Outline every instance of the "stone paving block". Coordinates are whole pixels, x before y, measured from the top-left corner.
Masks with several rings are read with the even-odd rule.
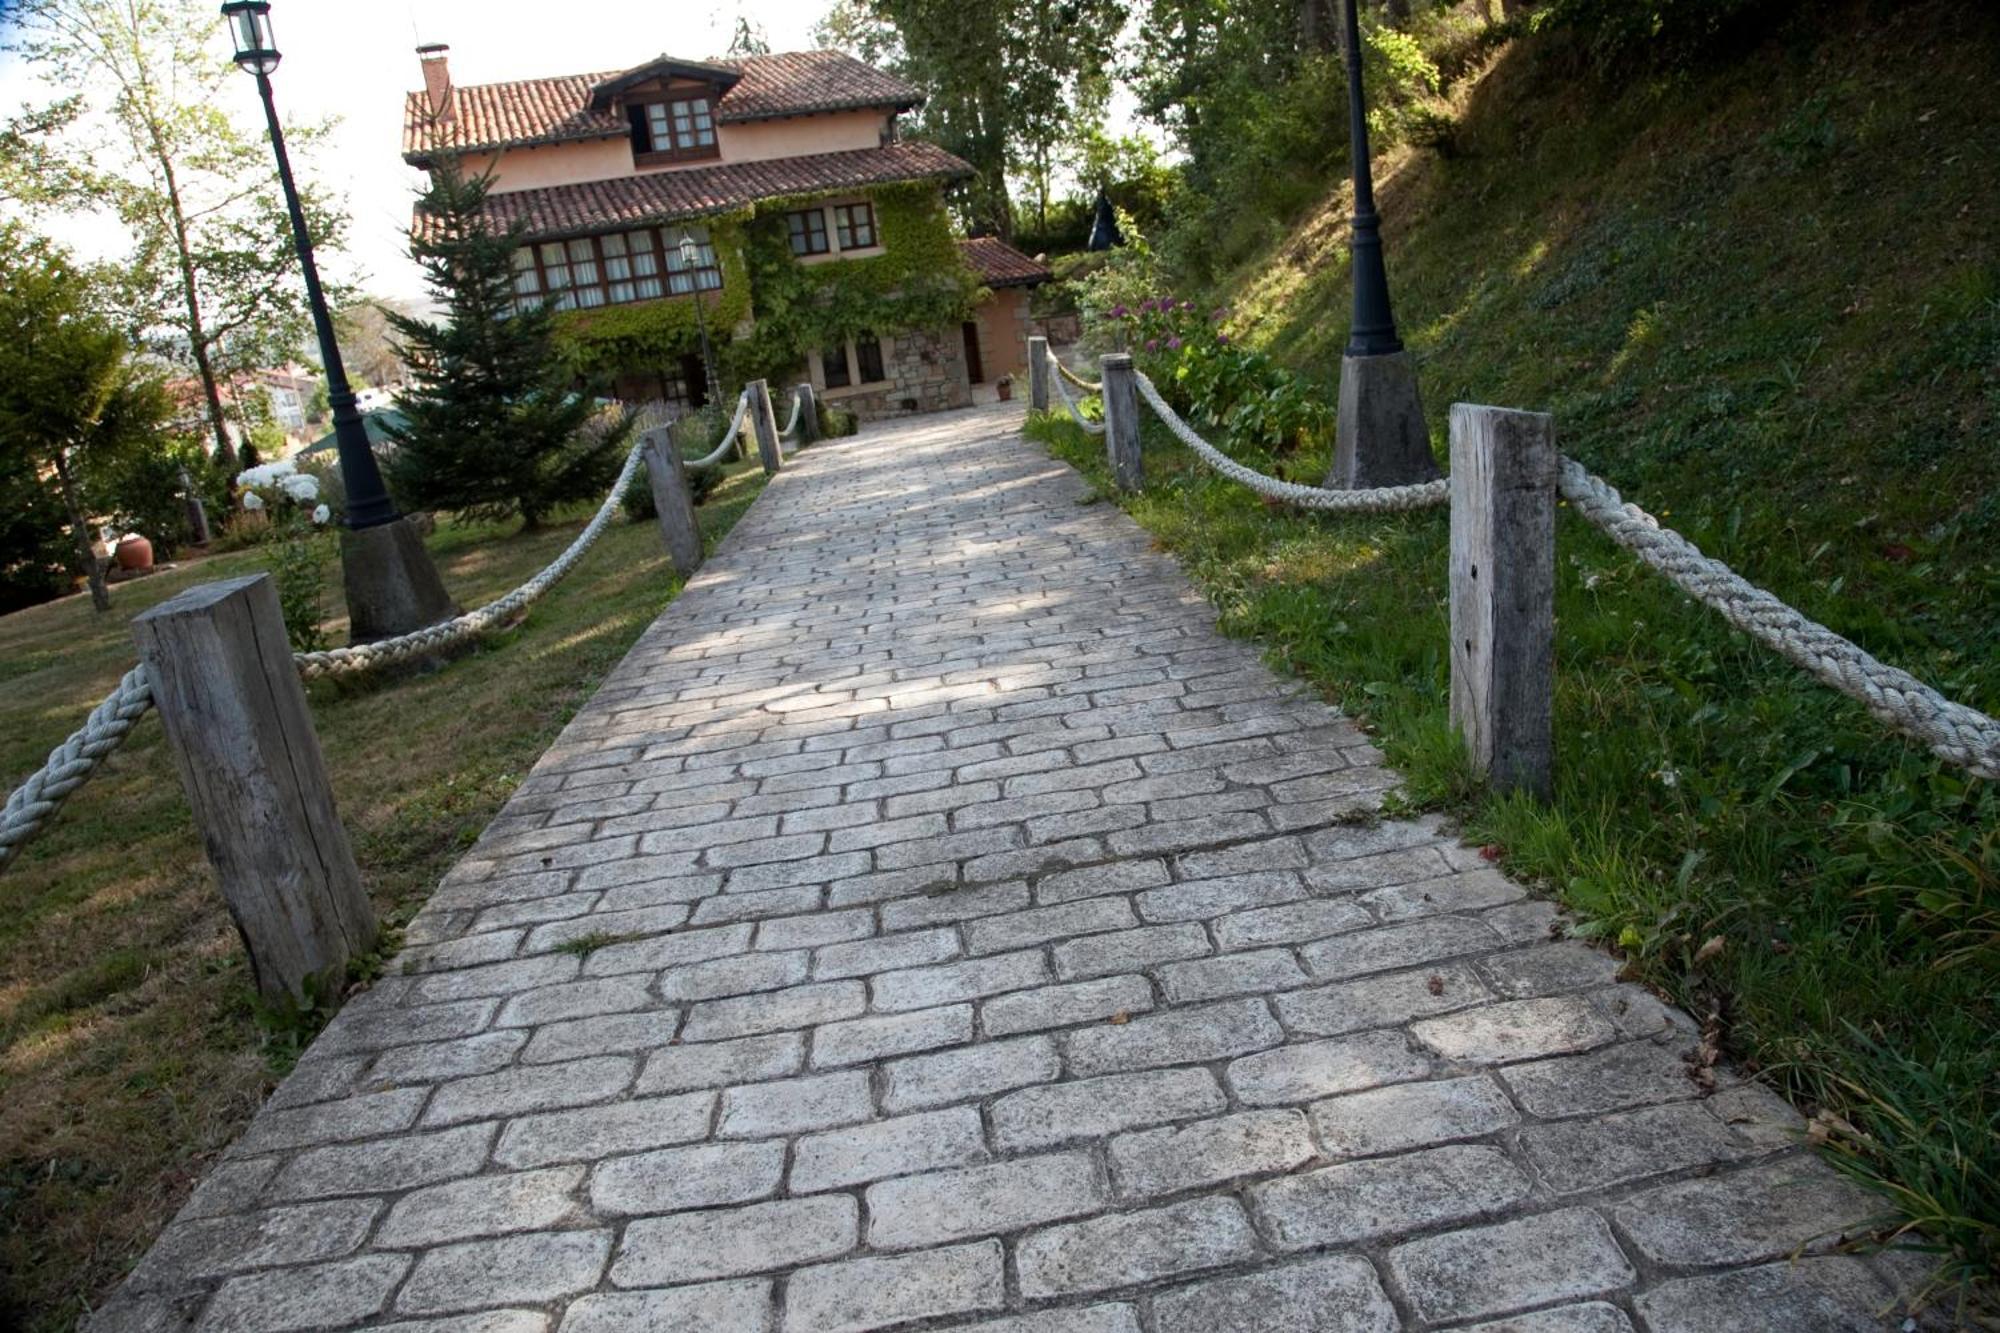
[[[521,990],[572,980],[577,974],[580,966],[577,958],[568,954],[544,954],[538,956],[451,971],[431,973],[419,978],[412,990],[412,1003],[419,1005],[441,1005],[493,996],[511,995]]]
[[[1884,1219],[1887,1202],[1862,1189],[1813,1157],[1798,1153],[1772,1163],[1664,1186],[1628,1198],[1611,1211],[1612,1221],[1637,1254],[1651,1262],[1678,1268],[1710,1267],[1777,1259],[1833,1245]]]
[[[795,1195],[868,1183],[879,1179],[983,1161],[987,1157],[979,1113],[969,1106],[909,1115],[801,1138],[796,1145],[788,1189]]]
[[[813,975],[821,980],[864,976],[944,962],[959,955],[958,932],[946,927],[910,931],[851,942],[827,945],[817,951],[813,960]]]
[[[1769,1089],[1758,1084],[1747,1083],[1717,1092],[1705,1101],[1709,1112],[1736,1131],[1738,1135],[1756,1147],[1769,1149],[1796,1146],[1805,1141],[1807,1126],[1805,1119],[1788,1103]]]
[[[275,1201],[337,1196],[393,1193],[472,1174],[482,1168],[495,1136],[494,1126],[484,1123],[437,1132],[352,1144],[333,1145],[307,1150],[289,1161],[269,1188],[269,1197]],[[277,1162],[260,1163],[266,1177]]]
[[[756,927],[746,923],[710,929],[692,930],[635,941],[611,943],[592,951],[583,966],[583,973],[594,978],[638,971],[653,971],[748,951]]]
[[[970,1003],[904,1013],[859,1018],[820,1026],[812,1034],[812,1066],[817,1069],[829,1069],[970,1042],[973,1036],[973,1009]]]
[[[1306,967],[1317,977],[1330,980],[1351,978],[1403,969],[1497,949],[1504,943],[1499,935],[1482,921],[1472,917],[1442,916],[1360,933],[1352,933],[1306,945],[1299,950]]]
[[[1002,1246],[995,1240],[895,1257],[869,1257],[802,1269],[789,1279],[785,1333],[858,1333],[910,1320],[966,1314],[1001,1308],[1006,1302]]]
[[[1409,1041],[1397,1032],[1378,1032],[1358,1036],[1290,1044],[1232,1061],[1226,1070],[1229,1087],[1247,1105],[1282,1105],[1423,1077],[1431,1071],[1432,1060],[1410,1049]]]
[[[1588,1302],[1510,1317],[1465,1328],[1461,1333],[1633,1333],[1633,1325],[1623,1311],[1605,1302]]]
[[[801,1032],[783,1032],[718,1042],[675,1046],[651,1052],[635,1085],[635,1094],[642,1096],[763,1081],[799,1072],[805,1061],[806,1036]]]
[[[822,905],[824,890],[817,885],[803,885],[790,888],[723,894],[702,900],[695,909],[691,922],[698,926],[717,926],[729,923],[753,922],[770,917],[786,916],[815,910]]]
[[[182,1218],[212,1217],[247,1211],[257,1204],[267,1186],[285,1163],[277,1156],[258,1159],[226,1160],[215,1164],[197,1186],[177,1217]]]
[[[764,919],[758,924],[754,947],[760,950],[781,951],[813,948],[821,945],[866,938],[875,931],[874,913],[864,907],[838,911],[828,911],[799,916]]]
[[[844,1254],[855,1246],[860,1226],[856,1201],[846,1194],[748,1204],[740,1207],[640,1218],[628,1224],[610,1273],[612,1283],[621,1287],[661,1286],[784,1269]]]
[[[636,1062],[622,1055],[519,1068],[444,1084],[437,1089],[423,1118],[427,1127],[603,1102],[623,1091],[632,1081]]]
[[[572,1019],[648,1008],[653,1004],[649,978],[637,974],[566,983],[524,992],[508,999],[493,1022],[497,1028],[526,1027]]]
[[[1129,1304],[1098,1304],[1079,1307],[1056,1308],[1012,1317],[957,1326],[959,1333],[1140,1333],[1137,1310]]]
[[[1030,950],[877,974],[869,982],[878,1011],[904,1011],[950,1004],[1042,984],[1052,980],[1040,950]]]
[[[1532,899],[1477,912],[1477,918],[1495,930],[1509,943],[1522,944],[1548,941],[1557,937],[1563,929],[1563,917],[1554,903],[1544,900]]]
[[[1696,1103],[1683,1103],[1612,1114],[1595,1119],[1566,1121],[1527,1127],[1520,1132],[1520,1150],[1548,1189],[1560,1194],[1593,1190],[1689,1167],[1724,1162],[1747,1156],[1757,1151]]]
[[[1229,913],[1293,902],[1308,896],[1300,875],[1289,871],[1262,871],[1214,879],[1186,881],[1142,892],[1134,898],[1140,915],[1151,924],[1211,919]]]
[[[1432,1320],[1461,1319],[1617,1292],[1635,1281],[1637,1274],[1616,1244],[1602,1218],[1581,1208],[1452,1232],[1403,1244],[1390,1252],[1387,1266],[1420,1317]]]
[[[882,1104],[889,1113],[976,1099],[1015,1088],[1052,1081],[1060,1076],[1061,1067],[1054,1042],[1048,1037],[1031,1036],[1002,1041],[990,1041],[959,1049],[893,1061],[885,1067]]]
[[[988,1036],[995,1037],[1091,1022],[1120,1015],[1133,1016],[1153,1009],[1153,989],[1143,976],[1126,975],[1015,992],[984,1001],[979,1009],[981,1026]]]
[[[591,1293],[571,1302],[564,1315],[560,1333],[655,1333],[660,1330],[728,1330],[732,1333],[773,1333],[777,1326],[771,1283],[768,1279],[740,1279],[649,1291]]]
[[[1317,1102],[1309,1108],[1313,1126],[1330,1157],[1360,1157],[1427,1147],[1459,1139],[1483,1137],[1518,1123],[1519,1116],[1503,1092],[1485,1075],[1398,1084]]]
[[[1115,1188],[1126,1198],[1147,1198],[1256,1175],[1290,1170],[1317,1156],[1305,1116],[1295,1110],[1250,1111],[1163,1129],[1120,1135],[1108,1143],[1108,1159]]]
[[[1140,924],[1126,900],[1114,897],[1100,897],[975,920],[964,926],[970,953],[983,954],[1019,949],[1072,937],[1133,928]]]
[[[702,1144],[599,1160],[592,1173],[590,1192],[591,1206],[602,1215],[654,1214],[758,1200],[776,1194],[785,1168],[785,1144],[778,1142]]]
[[[670,1001],[698,1001],[784,988],[806,981],[810,955],[802,949],[785,952],[757,952],[669,968],[659,976],[656,987],[661,998]]]
[[[774,1137],[818,1130],[868,1119],[874,1113],[867,1072],[856,1070],[733,1088],[723,1092],[715,1135],[724,1138]]]
[[[1445,875],[1434,879],[1397,884],[1362,893],[1358,901],[1386,923],[1450,913],[1462,913],[1513,902],[1525,897],[1525,890],[1496,870],[1485,868]]]
[[[706,1136],[716,1097],[707,1091],[677,1096],[649,1097],[581,1109],[522,1116],[508,1122],[494,1151],[494,1160],[505,1167],[526,1168],[571,1161],[583,1161],[695,1140]]]
[[[675,1007],[568,1020],[539,1027],[520,1056],[523,1065],[540,1065],[589,1057],[639,1051],[669,1043],[679,1026],[682,1009]]]
[[[1033,1225],[1096,1211],[1105,1205],[1105,1192],[1089,1154],[1079,1152],[1030,1157],[884,1181],[867,1188],[868,1242],[874,1248],[892,1250],[926,1247],[977,1237],[1015,1231]]]
[[[1377,1237],[1390,1237],[1441,1224],[1490,1215],[1526,1199],[1531,1183],[1498,1149],[1477,1145],[1443,1147],[1396,1156],[1335,1165],[1255,1185],[1247,1192],[1275,1248],[1290,1251],[1348,1244]]]
[[[1188,1003],[1251,993],[1268,992],[1310,983],[1289,950],[1265,949],[1168,964],[1158,969],[1162,988],[1170,1003]]]
[[[1017,1257],[1022,1294],[1031,1299],[1107,1290],[1248,1261],[1258,1255],[1255,1235],[1239,1204],[1228,1198],[1201,1198],[1160,1208],[1100,1217],[1034,1232],[1019,1243]]]
[[[286,1110],[267,1111],[257,1117],[237,1141],[236,1151],[246,1153],[263,1152],[328,1143],[352,1141],[403,1131],[413,1126],[429,1092],[421,1087],[369,1093]]]
[[[1003,882],[974,887],[957,885],[948,878],[943,888],[916,887],[920,881],[934,880],[936,872],[932,870],[917,874],[904,874],[900,878],[914,887],[893,895],[881,908],[882,926],[885,931],[909,930],[1019,910],[1029,905],[1030,895],[1027,884],[1019,882]],[[836,885],[835,896],[841,891]]]
[[[611,1251],[612,1234],[608,1229],[531,1233],[452,1245],[424,1252],[396,1299],[397,1311],[414,1314],[442,1313],[515,1303],[536,1304],[561,1300],[596,1286]]]
[[[500,1006],[496,1000],[477,998],[453,1003],[425,1004],[409,1008],[350,1008],[337,1015],[314,1043],[314,1054],[324,1056],[361,1051],[371,1051],[470,1036],[486,1028]]]
[[[1414,1024],[1411,1030],[1418,1040],[1448,1059],[1479,1063],[1500,1063],[1582,1051],[1614,1040],[1618,1033],[1588,1002],[1579,997],[1558,997],[1504,1002]]]
[[[1664,1282],[1636,1297],[1633,1303],[1649,1333],[1756,1333],[1776,1329],[1811,1330],[1815,1333],[1880,1333],[1886,1323],[1878,1313],[1888,1302],[1888,1290],[1859,1260],[1834,1256]]]
[[[1074,1139],[1102,1137],[1125,1129],[1220,1112],[1227,1104],[1213,1075],[1205,1069],[1183,1069],[1133,1073],[1078,1080],[1013,1092],[996,1100],[990,1109],[994,1145],[1004,1152],[1052,1146]]]
[[[1043,877],[1035,886],[1034,896],[1037,903],[1055,905],[1102,895],[1121,895],[1164,885],[1172,880],[1164,860],[1140,859],[1118,861],[1054,873]]]
[[[233,1278],[224,1283],[206,1309],[200,1327],[206,1333],[280,1333],[284,1331],[354,1326],[381,1311],[412,1262],[408,1256],[370,1255],[330,1264],[290,1268]]]
[[[676,929],[688,919],[689,907],[679,903],[620,911],[603,911],[548,923],[537,927],[529,933],[524,949],[528,953],[538,954],[558,950],[579,940],[594,936],[611,935],[634,937],[663,933]]]
[[[1619,962],[1583,941],[1560,941],[1489,955],[1476,964],[1492,990],[1505,998],[1526,998],[1605,986],[1616,979]]]
[[[415,1190],[395,1202],[371,1242],[377,1248],[420,1248],[482,1236],[549,1229],[564,1223],[576,1212],[575,1194],[585,1175],[582,1166],[566,1166],[540,1170],[481,1176]]]
[[[725,890],[733,896],[781,889],[816,886],[868,872],[873,859],[865,852],[852,852],[791,861],[771,862],[737,867],[729,870]]]
[[[1507,1066],[1499,1075],[1529,1114],[1542,1118],[1559,1118],[1691,1098],[1699,1092],[1688,1065],[1674,1049],[1649,1041],[1623,1043],[1575,1056],[1563,1056]]]
[[[1191,922],[1173,925],[1155,926],[1088,937],[1055,946],[1052,953],[1056,974],[1066,981],[1142,970],[1163,962],[1205,956],[1212,952],[1208,937],[1199,924]]]
[[[132,1274],[131,1288],[142,1291],[269,1266],[310,1263],[346,1257],[360,1246],[382,1206],[373,1199],[346,1199],[293,1205],[209,1219],[177,1220],[170,1225]]]
[[[1379,1027],[1399,1026],[1425,1016],[1463,1008],[1492,998],[1469,968],[1456,964],[1441,964],[1432,968],[1367,978],[1312,989],[1289,992],[1275,997],[1276,1012],[1289,1030],[1314,1035],[1330,1036]]]
[[[1305,881],[1317,894],[1348,894],[1417,881],[1436,879],[1452,869],[1441,848],[1433,844],[1399,848],[1345,859],[1320,862],[1306,872]]]
[[[1402,1326],[1370,1264],[1357,1256],[1337,1256],[1269,1269],[1246,1276],[1214,1279],[1162,1292],[1154,1298],[1154,1320],[1159,1333],[1352,1333],[1396,1333]]]
[[[1213,927],[1222,950],[1232,951],[1307,942],[1372,926],[1375,921],[1364,909],[1346,899],[1306,901],[1231,913],[1214,920]]]
[[[1067,1062],[1073,1074],[1086,1075],[1165,1065],[1211,1061],[1274,1046],[1284,1041],[1284,1034],[1261,999],[1243,999],[1163,1012],[1122,1024],[1079,1029],[1064,1034],[1062,1039]]]
[[[856,1016],[866,1010],[866,990],[860,981],[835,981],[806,984],[782,990],[696,1003],[690,1011],[680,1037],[687,1042],[716,1041],[813,1026]]]

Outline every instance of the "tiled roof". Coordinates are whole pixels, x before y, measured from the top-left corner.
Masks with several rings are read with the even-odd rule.
[[[973,174],[971,166],[934,145],[920,142],[901,142],[877,148],[647,173],[608,180],[547,187],[489,195],[485,214],[498,229],[523,224],[528,240],[597,233],[625,226],[641,226],[726,212],[761,200],[909,181],[958,179]],[[419,209],[414,225],[423,227],[424,215]]]
[[[986,287],[1033,286],[1053,279],[1051,270],[995,237],[981,237],[959,241],[964,256]]]
[[[591,104],[598,85],[642,71],[655,62],[647,62],[630,70],[479,85],[453,85],[449,119],[431,119],[424,92],[407,93],[404,123],[404,156],[415,161],[438,149],[476,150],[627,135],[627,117],[615,107],[593,110]],[[718,120],[731,123],[861,108],[908,109],[924,100],[918,89],[839,51],[820,50],[756,56],[703,63],[732,71],[739,77],[717,102]]]

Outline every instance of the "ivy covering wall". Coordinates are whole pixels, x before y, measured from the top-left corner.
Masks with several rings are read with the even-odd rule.
[[[768,199],[740,212],[709,219],[708,225],[723,277],[722,291],[705,294],[707,324],[726,388],[755,377],[779,378],[796,368],[810,350],[842,341],[861,332],[945,328],[970,317],[983,290],[964,261],[935,181]],[[621,373],[650,374],[699,349],[694,301],[680,298],[565,313],[557,318],[565,358],[585,377],[603,382]],[[873,201],[882,252],[866,257],[801,264],[791,252],[784,214],[804,206],[858,194]],[[735,341],[732,334],[747,314],[755,319],[750,337]]]

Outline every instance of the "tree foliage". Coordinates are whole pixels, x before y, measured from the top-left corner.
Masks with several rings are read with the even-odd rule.
[[[527,528],[536,528],[555,507],[600,495],[617,469],[631,422],[603,423],[592,397],[575,389],[572,370],[557,351],[553,309],[546,304],[514,309],[512,259],[520,231],[501,234],[487,230],[482,213],[489,180],[466,175],[454,161],[439,164],[421,206],[426,220],[412,235],[412,248],[436,303],[447,311],[444,321],[390,314],[412,382],[397,404],[405,422],[387,430],[398,446],[385,461],[388,478],[401,503],[413,508],[446,508],[483,516],[519,515]]]

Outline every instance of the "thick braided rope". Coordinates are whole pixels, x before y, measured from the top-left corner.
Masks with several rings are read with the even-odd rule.
[[[789,420],[779,433],[781,437],[790,437],[795,434],[799,426],[802,414],[803,400],[795,393],[793,397],[792,409]]]
[[[598,539],[610,521],[638,465],[643,445],[634,443],[603,504],[580,534],[552,563],[507,595],[455,618],[404,635],[369,643],[293,655],[302,675],[308,679],[365,670],[432,654],[494,628],[537,600],[566,575]]]
[[[719,465],[725,456],[736,443],[746,415],[749,400],[747,392],[740,394],[734,415],[720,442],[712,452],[702,458],[687,463],[686,467],[692,469],[702,469]]]
[[[1391,512],[1417,509],[1445,503],[1449,498],[1449,481],[1445,479],[1400,486],[1350,490],[1329,489],[1274,479],[1231,459],[1199,436],[1165,401],[1147,376],[1134,372],[1138,391],[1172,433],[1218,472],[1267,497],[1301,507],[1340,512]]]
[[[1078,425],[1090,435],[1102,435],[1106,428],[1105,423],[1091,421],[1083,416],[1077,404],[1071,396],[1062,378],[1058,375],[1052,381],[1063,403]]]
[[[1559,490],[1577,512],[1684,592],[1818,680],[1856,700],[1888,727],[1924,742],[1935,754],[1986,779],[2000,778],[2000,720],[1946,698],[1908,673],[1879,661],[1863,649],[1752,584],[1635,505],[1625,503],[1615,488],[1566,455],[1560,462]]]
[[[1101,383],[1092,383],[1078,376],[1051,353],[1048,358],[1060,377],[1066,379],[1077,387],[1091,393],[1101,392]]]
[[[124,742],[133,724],[152,706],[151,684],[144,663],[126,672],[115,689],[89,714],[83,726],[52,750],[45,764],[10,794],[0,814],[0,868],[4,868],[22,845],[34,836],[77,788],[84,784],[105,759]]]

